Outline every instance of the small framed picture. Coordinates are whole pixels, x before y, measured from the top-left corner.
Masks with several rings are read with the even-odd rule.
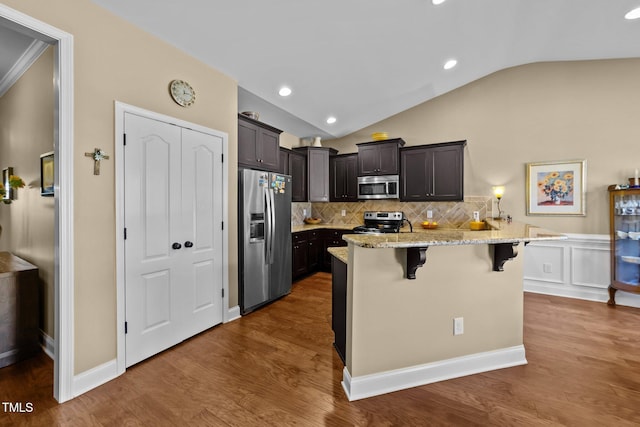
[[[13,200],[15,197],[15,193],[14,189],[10,185],[10,176],[13,175],[13,167],[7,167],[2,170],[2,182],[5,190],[5,194],[2,198],[5,200]],[[6,202],[9,203],[11,202]]]
[[[526,215],[585,215],[586,171],[586,160],[575,160],[573,161],[563,161],[530,163],[526,164]]]
[[[41,188],[41,196],[54,196],[54,152],[51,152],[40,155],[40,160]]]

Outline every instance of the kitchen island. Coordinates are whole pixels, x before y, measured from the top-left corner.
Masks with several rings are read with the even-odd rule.
[[[517,222],[488,221],[488,230],[470,231],[455,229],[417,230],[413,233],[394,233],[378,235],[346,235],[342,238],[349,243],[345,257],[344,249],[330,249],[333,255],[346,262],[345,344],[343,386],[349,399],[354,400],[480,372],[526,364],[523,335],[523,256],[516,256],[529,241],[566,239],[561,234]]]

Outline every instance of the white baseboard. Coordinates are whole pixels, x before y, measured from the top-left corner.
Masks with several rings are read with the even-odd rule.
[[[224,322],[225,323],[233,321],[238,319],[241,318],[240,309],[240,308],[237,304],[236,306],[229,308],[226,315]]]
[[[122,373],[118,372],[117,358],[82,373],[74,376],[73,380],[72,389],[73,396],[76,397],[117,377]],[[225,323],[241,318],[239,305],[229,309],[226,314],[227,315]],[[53,345],[54,341],[49,337],[42,333],[45,343],[50,342],[51,353],[49,357],[53,357]],[[45,352],[49,353],[45,348]]]
[[[493,370],[527,364],[524,346],[520,345],[509,348],[474,354],[406,368],[352,378],[346,367],[344,368],[342,386],[349,400],[352,401],[379,395],[418,386]]]
[[[114,359],[96,367],[77,375],[73,376],[72,389],[73,397],[76,397],[113,379],[119,376],[117,368],[117,359]]]
[[[41,340],[41,346],[44,352],[47,356],[53,360],[55,360],[55,343],[54,339],[47,335],[44,331],[40,330]]]

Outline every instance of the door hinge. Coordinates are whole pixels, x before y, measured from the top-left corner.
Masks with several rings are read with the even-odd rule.
[[[224,288],[222,288],[222,293],[221,291],[222,295],[222,298],[224,298]]]
[[[221,154],[221,161],[223,164],[224,160],[224,154]]]
[[[129,333],[128,332],[128,322],[125,321],[125,325],[124,323],[125,329],[125,334]]]
[[[224,230],[224,222],[221,222],[221,229]]]
[[[126,146],[126,134],[127,133],[123,134],[123,145]]]
[[[127,228],[124,228],[124,238],[126,241],[127,237]]]

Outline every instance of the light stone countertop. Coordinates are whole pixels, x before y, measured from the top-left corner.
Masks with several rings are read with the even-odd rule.
[[[327,248],[328,252],[342,262],[346,264],[348,264],[348,247],[331,247]]]
[[[419,225],[414,227],[414,233],[407,232],[379,234],[350,234],[342,236],[344,240],[357,246],[368,248],[403,248],[452,245],[490,244],[513,243],[547,240],[562,240],[567,239],[566,235],[524,223],[489,220],[485,220],[491,229],[476,231],[462,229],[442,229],[426,230]]]

